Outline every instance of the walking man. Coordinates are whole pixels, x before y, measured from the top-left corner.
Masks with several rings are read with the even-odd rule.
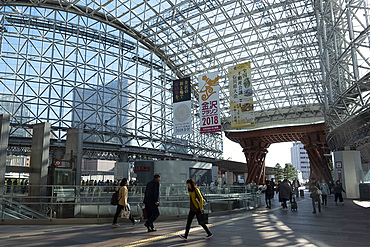
[[[335,203],[337,206],[337,202],[338,198],[342,205],[344,205],[342,193],[342,191],[345,192],[342,186],[342,184],[340,180],[337,180],[334,188],[335,194]]]
[[[315,178],[311,178],[311,182],[309,190],[311,192],[310,195],[310,196],[312,199],[313,213],[317,213],[316,212],[315,202],[318,202],[318,208],[319,212],[321,212],[320,197],[320,196],[322,193],[320,189],[319,190],[319,185],[316,181]]]
[[[146,188],[144,199],[145,208],[147,217],[147,222],[144,224],[147,228],[149,233],[157,230],[154,227],[153,222],[158,218],[160,214],[158,209],[159,203],[159,189],[160,175],[155,173],[154,178],[154,179],[147,183]]]
[[[289,184],[287,179],[282,180],[284,181],[278,186],[279,199],[280,197],[282,202],[282,207],[285,212],[287,209],[287,204],[286,202],[291,199],[292,194],[292,190]]]
[[[273,197],[274,191],[271,185],[271,182],[268,180],[266,180],[266,185],[265,196],[266,208],[272,209],[271,208],[271,198]]]

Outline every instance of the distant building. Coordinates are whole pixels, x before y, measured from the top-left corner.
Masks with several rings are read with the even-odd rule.
[[[31,104],[22,104],[18,101],[16,97],[12,96],[2,96],[1,99],[2,101],[0,105],[0,114],[7,114],[11,113],[14,121],[19,123],[23,123],[32,124],[32,122],[28,122],[30,119],[32,114],[30,112]],[[22,156],[8,155],[6,159],[6,166],[30,166],[30,156]],[[25,129],[12,127],[12,136],[19,137],[30,137],[30,134]],[[32,130],[29,131],[32,132]]]
[[[303,180],[308,180],[310,175],[310,164],[308,155],[305,149],[304,150],[304,145],[300,142],[294,142],[292,147],[291,148],[291,161],[292,165],[297,169],[295,170],[301,171]]]
[[[76,88],[73,97],[73,104],[74,110],[72,114],[72,119],[73,127],[75,128],[79,127],[84,129],[97,131],[97,133],[84,134],[84,141],[93,142],[116,143],[124,143],[129,144],[126,137],[122,136],[128,133],[128,128],[130,125],[128,122],[128,115],[127,111],[129,110],[128,97],[128,80],[125,78],[108,82],[103,85],[96,85],[96,87],[91,87],[86,85]],[[118,134],[114,137],[99,134],[105,132]]]

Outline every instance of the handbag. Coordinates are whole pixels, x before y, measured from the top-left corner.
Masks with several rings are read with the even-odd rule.
[[[130,218],[130,208],[128,204],[121,212],[121,218],[128,219]]]
[[[146,210],[147,209],[143,208],[142,207],[143,219],[147,219],[147,215]]]
[[[202,213],[198,215],[197,220],[198,218],[198,224],[201,225],[208,224],[209,216],[209,214],[207,213],[202,212]]]

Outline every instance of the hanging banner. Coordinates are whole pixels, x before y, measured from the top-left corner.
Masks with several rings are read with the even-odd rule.
[[[199,77],[199,94],[200,116],[200,134],[207,133],[220,132],[221,130],[220,112],[219,99],[219,77],[217,71],[212,73],[208,73]]]
[[[190,77],[186,77],[188,78],[177,79],[179,80],[173,80],[173,103],[186,101],[190,101],[191,99],[191,90]]]
[[[192,126],[191,103],[191,96],[190,77],[176,80],[173,81],[173,117],[174,135],[178,135],[191,134],[192,132]]]
[[[229,67],[228,72],[229,83],[230,99],[230,109],[231,125],[231,129],[240,129],[248,127],[251,127],[255,125],[255,120],[253,106],[253,92],[251,80],[251,69],[250,62],[245,63],[241,64],[235,66]]]

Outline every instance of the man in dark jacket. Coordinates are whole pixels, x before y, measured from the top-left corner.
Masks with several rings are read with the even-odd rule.
[[[266,208],[272,209],[271,208],[271,199],[274,193],[274,191],[271,185],[271,181],[267,180],[266,181],[266,185],[265,196]]]
[[[287,179],[284,179],[282,183],[280,184],[278,188],[279,197],[280,199],[281,197],[283,210],[287,210],[287,204],[286,202],[290,199],[292,195],[292,191]]]
[[[147,220],[145,224],[144,224],[147,228],[149,233],[157,230],[154,227],[153,222],[158,218],[160,214],[158,209],[159,203],[159,189],[160,175],[155,173],[154,178],[154,179],[147,183],[146,188],[144,199],[145,208],[146,212]]]

